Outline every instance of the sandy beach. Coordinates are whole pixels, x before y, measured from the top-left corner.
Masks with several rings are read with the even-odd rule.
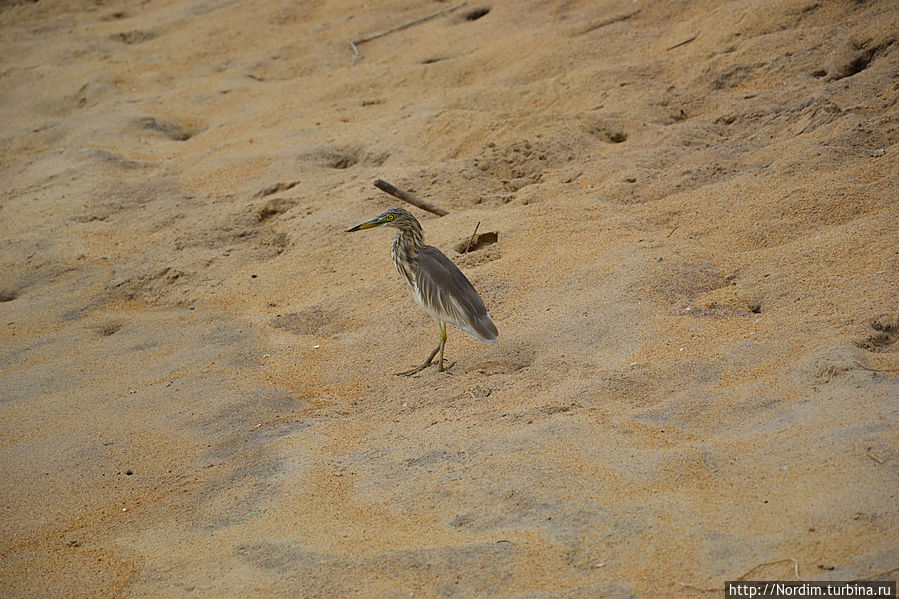
[[[418,1],[8,0],[0,2],[0,595],[4,597],[459,597],[550,598],[719,597],[725,580],[896,579],[899,563],[899,10],[893,0],[464,2]],[[452,369],[394,376],[424,359],[437,342],[437,326],[416,305],[390,259],[392,230],[345,231],[397,205],[420,219],[426,242],[439,248],[473,281],[500,331],[493,346],[450,326],[446,354]],[[381,178],[449,212],[440,218],[376,190]],[[465,252],[476,226],[481,239]]]

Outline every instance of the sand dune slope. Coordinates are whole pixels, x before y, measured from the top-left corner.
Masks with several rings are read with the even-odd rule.
[[[895,577],[899,559],[899,383],[899,11],[894,1],[678,2],[611,1],[379,2],[41,0],[0,3],[0,595],[5,597],[336,596],[408,597],[708,597],[728,579]],[[501,333],[495,346],[449,330],[450,374],[392,375],[424,359],[438,335],[391,265],[389,231],[344,232],[399,202],[371,187],[380,177],[449,211],[441,218],[415,209],[428,241],[455,261],[479,290]],[[356,45],[350,43],[438,11],[442,14]],[[480,241],[463,252],[477,223]]]

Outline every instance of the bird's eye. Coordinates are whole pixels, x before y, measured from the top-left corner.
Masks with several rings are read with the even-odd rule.
[[[395,220],[394,219],[394,215],[387,215],[386,219],[389,221]]]

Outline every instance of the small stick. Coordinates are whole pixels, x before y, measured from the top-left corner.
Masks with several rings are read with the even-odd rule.
[[[797,580],[802,580],[800,575],[798,561],[792,558],[785,559],[766,562],[757,565],[735,579],[737,581],[742,581],[747,576],[763,566],[773,565],[788,562],[792,562],[794,569],[794,573]],[[719,592],[725,589],[722,588],[705,588],[682,582],[677,582],[677,584],[683,587],[703,592]]]
[[[763,566],[773,565],[788,562],[793,562],[795,575],[798,580],[801,580],[798,561],[792,558],[785,558],[787,559],[776,560],[762,563],[755,566],[734,580],[739,581],[744,580],[747,576]]]
[[[870,450],[866,450],[866,456],[868,457],[877,463],[877,464],[881,465],[885,462],[884,461],[873,454]]]
[[[679,47],[687,44],[693,41],[698,37],[699,33],[696,33],[690,37],[666,49],[669,51],[675,49]]]
[[[860,362],[856,361],[853,363],[858,367],[864,370],[874,372],[895,372],[899,371],[899,368],[887,369],[882,369],[870,368],[863,365]]]
[[[719,592],[723,590],[723,587],[717,588],[705,588],[682,582],[677,582],[677,584],[685,588],[686,588],[703,592]]]
[[[802,580],[800,575],[798,562],[792,558],[786,558],[786,559],[770,561],[759,564],[753,567],[734,580],[741,581],[745,579],[745,577],[754,572],[761,567],[788,562],[792,562],[794,569],[794,573],[797,580]],[[704,592],[711,592],[724,590],[721,588],[715,589],[698,587],[687,583],[677,582],[677,584],[683,587]]]
[[[468,253],[475,238],[476,233],[481,222],[479,221],[478,221],[466,248],[465,252],[463,253]]]
[[[394,32],[399,31],[420,23],[424,22],[455,10],[466,4],[466,0],[455,5],[416,19],[411,20],[383,31],[350,41],[351,46],[354,50],[353,61],[354,66],[358,53],[357,45],[382,37]]]
[[[442,209],[424,201],[409,193],[396,187],[385,181],[379,179],[374,182],[375,187],[397,198],[407,202],[421,209],[432,213],[442,217],[449,213]]]
[[[609,18],[590,26],[581,32],[581,35],[586,34],[603,27],[616,23],[628,20],[641,12],[641,8],[634,11]]]
[[[666,237],[666,238],[670,238],[673,234],[679,227],[679,225],[675,225],[675,227],[670,231]]]

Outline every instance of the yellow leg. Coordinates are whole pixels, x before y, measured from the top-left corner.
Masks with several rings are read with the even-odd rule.
[[[444,349],[447,338],[446,328],[446,324],[438,322],[438,327],[440,332],[439,337],[439,344],[431,353],[425,362],[408,370],[396,373],[397,376],[409,376],[417,373],[432,365],[434,358],[439,352],[440,356],[438,362],[438,371],[442,372],[446,370],[444,366]],[[451,362],[450,367],[453,366]]]
[[[409,376],[417,373],[431,365],[434,358],[440,349],[440,346],[437,346],[431,353],[426,361],[422,364],[405,371],[395,373],[395,375],[400,376]]]
[[[445,370],[444,365],[444,351],[446,340],[447,340],[446,325],[445,323],[440,323],[438,324],[440,331],[440,337],[438,369],[439,372],[443,372]]]

